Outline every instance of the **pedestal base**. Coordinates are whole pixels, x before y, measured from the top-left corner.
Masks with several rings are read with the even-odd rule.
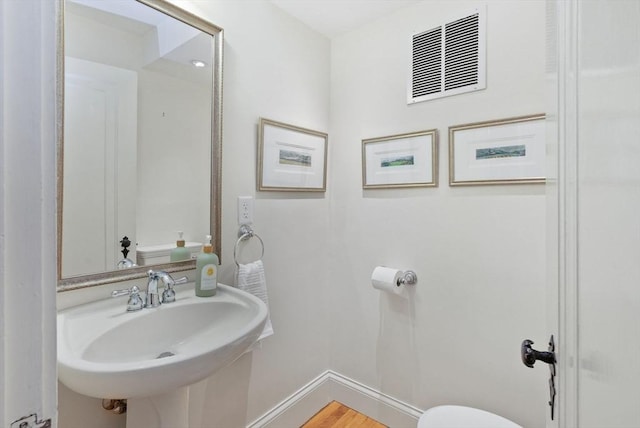
[[[189,428],[189,387],[183,387],[169,393],[150,397],[127,399],[127,420],[126,424],[127,428]]]

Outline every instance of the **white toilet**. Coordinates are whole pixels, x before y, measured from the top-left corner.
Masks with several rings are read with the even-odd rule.
[[[424,412],[418,422],[417,428],[522,428],[521,426],[505,418],[486,411],[469,407],[453,405],[444,405],[431,408]]]

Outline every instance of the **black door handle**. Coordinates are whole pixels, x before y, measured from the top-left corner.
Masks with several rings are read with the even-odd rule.
[[[521,349],[521,354],[522,362],[528,367],[533,368],[536,361],[539,360],[544,362],[548,364],[555,364],[556,362],[555,353],[551,351],[537,351],[530,346],[534,344],[532,340],[527,339],[522,342]]]
[[[550,372],[549,385],[550,399],[548,403],[550,405],[551,415],[551,420],[554,420],[555,399],[556,395],[555,380],[556,370],[555,366],[556,362],[554,335],[550,336],[548,351],[541,352],[534,349],[530,346],[534,344],[534,342],[528,339],[524,340],[521,345],[521,354],[522,362],[528,367],[533,368],[536,361],[541,360],[549,365]]]

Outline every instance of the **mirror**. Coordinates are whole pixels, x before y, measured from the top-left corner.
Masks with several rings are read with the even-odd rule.
[[[64,119],[58,136],[58,287],[60,291],[143,277],[150,268],[173,272],[195,268],[193,259],[169,263],[168,252],[175,246],[179,231],[183,232],[188,248],[197,253],[207,234],[213,235],[214,250],[220,255],[221,142],[222,138],[222,29],[164,0],[64,0],[64,55],[59,55],[59,66],[64,72],[64,83],[59,82]],[[126,258],[138,265],[119,270],[118,264]],[[132,244],[122,252],[126,236]]]

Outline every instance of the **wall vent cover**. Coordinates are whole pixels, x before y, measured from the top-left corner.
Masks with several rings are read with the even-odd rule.
[[[486,88],[486,65],[485,10],[477,9],[471,13],[428,30],[413,34],[411,42],[411,70],[408,88],[408,104],[479,90]]]

